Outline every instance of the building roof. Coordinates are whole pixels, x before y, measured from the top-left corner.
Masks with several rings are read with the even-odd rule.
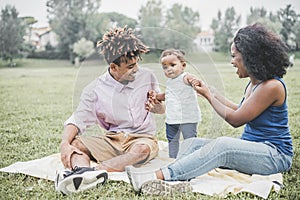
[[[214,31],[212,30],[203,30],[205,31],[201,31],[198,35],[198,37],[212,36],[214,35]]]

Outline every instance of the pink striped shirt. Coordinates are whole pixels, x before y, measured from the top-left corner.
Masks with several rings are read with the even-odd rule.
[[[87,86],[83,90],[79,104],[76,110],[72,115],[65,123],[65,125],[72,124],[76,126],[79,130],[79,134],[84,133],[86,129],[90,126],[97,124],[108,131],[118,132],[122,131],[128,133],[143,133],[154,134],[156,131],[156,126],[152,114],[145,109],[145,104],[147,100],[147,92],[152,89],[159,92],[159,87],[158,82],[154,74],[149,70],[140,68],[136,75],[135,80],[124,85],[117,81],[107,72],[99,77]]]

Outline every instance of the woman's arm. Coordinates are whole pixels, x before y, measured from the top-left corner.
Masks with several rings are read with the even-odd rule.
[[[234,112],[228,112],[225,119],[226,121],[236,127],[240,126],[250,121],[251,121],[257,117],[270,106],[277,106],[282,105],[285,99],[285,90],[283,85],[278,80],[272,79],[274,80],[269,80],[262,83],[247,97],[245,99],[242,105]]]
[[[193,77],[194,78],[188,78],[189,82],[200,95],[205,97],[205,98],[209,99],[212,97],[210,97],[211,95],[215,98],[221,103],[226,106],[234,110],[235,110],[238,108],[238,104],[236,104],[231,101],[224,96],[219,92],[217,90],[215,87],[207,85],[202,81],[198,79]],[[195,87],[199,86],[196,89]],[[197,90],[198,89],[198,92]]]
[[[209,86],[208,87],[209,89],[212,94],[213,96],[214,94],[214,97],[224,105],[234,110],[237,110],[238,108],[238,104],[234,103],[221,94],[215,87]]]
[[[208,87],[205,83],[201,81],[201,85],[195,85],[194,87],[197,92],[201,95],[205,97],[212,106],[216,112],[230,124],[234,127],[238,127],[254,119],[262,113],[266,109],[270,106],[276,104],[276,103],[280,105],[283,103],[285,97],[285,93],[284,89],[282,85],[279,81],[273,80],[269,80],[259,85],[254,92],[249,95],[244,101],[242,105],[236,109],[226,105],[216,96],[212,94]]]

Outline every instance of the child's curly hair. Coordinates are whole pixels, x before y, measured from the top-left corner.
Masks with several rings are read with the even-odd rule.
[[[127,64],[127,61],[137,57],[141,59],[141,54],[143,53],[147,53],[149,50],[147,46],[143,44],[141,40],[136,36],[135,36],[134,32],[131,28],[127,28],[126,26],[123,28],[115,28],[108,31],[104,34],[102,40],[97,42],[97,48],[99,48],[99,53],[103,55],[108,64],[113,63],[120,65],[120,62],[126,62]]]
[[[162,58],[167,56],[170,55],[174,55],[182,62],[186,62],[185,53],[185,52],[179,49],[174,49],[170,48],[172,49],[167,49],[162,52],[160,58],[160,62]]]

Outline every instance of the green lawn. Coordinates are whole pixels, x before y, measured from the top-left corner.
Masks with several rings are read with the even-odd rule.
[[[19,61],[19,66],[12,68],[5,67],[0,61],[0,134],[1,138],[0,143],[1,149],[0,168],[4,167],[19,161],[26,161],[44,157],[59,152],[59,145],[63,128],[62,124],[71,114],[78,101],[78,96],[83,86],[105,70],[106,66],[100,61],[86,61],[80,69],[73,66],[66,61],[50,60],[28,60]],[[50,181],[39,179],[21,174],[10,174],[0,172],[0,199],[166,199],[161,197],[142,196],[136,196],[129,184],[119,181],[110,181],[104,186],[69,196],[64,196],[55,192],[54,183]],[[285,187],[277,194],[272,192],[268,199],[300,199],[300,161],[299,154],[300,140],[299,136],[300,128],[300,108],[299,104],[300,94],[300,63],[297,59],[295,66],[289,70],[284,78],[288,88],[288,101],[290,120],[290,126],[293,138],[295,156],[291,171],[283,174]],[[228,64],[229,58],[218,54],[208,55],[193,55],[189,62],[187,70],[202,78],[207,82],[212,83],[231,99],[238,102],[242,95],[247,80],[240,80],[236,77],[235,70]],[[199,98],[199,102],[202,112],[203,120],[199,127],[199,137],[215,137],[223,135],[236,136],[241,133],[242,128],[235,129],[226,124],[214,113],[209,105],[203,99]],[[165,79],[157,61],[146,57],[140,66],[152,68],[157,75],[163,90]],[[223,199],[221,198],[191,193],[168,198],[170,199]],[[165,141],[163,116],[155,116],[159,130],[158,138]],[[227,199],[260,199],[250,194],[243,193],[238,195],[229,195]],[[100,129],[93,128],[89,133]]]

